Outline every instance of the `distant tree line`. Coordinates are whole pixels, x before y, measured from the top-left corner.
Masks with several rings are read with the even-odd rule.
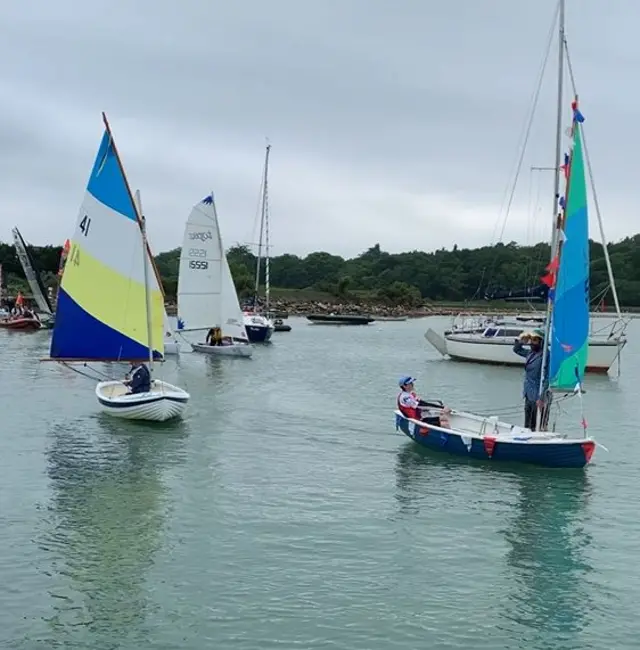
[[[392,303],[417,304],[424,300],[454,302],[480,300],[493,291],[518,291],[537,285],[549,260],[550,250],[548,244],[541,243],[534,246],[522,246],[512,242],[473,249],[442,249],[429,253],[416,251],[394,254],[383,251],[378,244],[356,257],[348,259],[325,252],[315,252],[303,257],[285,253],[270,260],[271,287],[292,290],[313,290],[338,296],[361,295]],[[609,245],[609,251],[621,304],[630,307],[640,306],[640,234]],[[227,256],[240,295],[249,295],[253,289],[257,257],[245,246],[238,245],[229,249]],[[590,288],[592,300],[598,301],[604,296],[607,304],[611,303],[608,280],[602,244],[590,242],[591,264]],[[176,297],[180,248],[157,255],[156,262],[168,298]],[[61,251],[61,247],[45,246],[31,248],[34,260],[42,274],[45,284],[54,284]],[[13,246],[0,243],[0,259],[9,289],[25,288],[23,274]]]

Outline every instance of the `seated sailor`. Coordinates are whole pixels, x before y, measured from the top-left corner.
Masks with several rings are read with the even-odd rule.
[[[150,372],[145,363],[133,361],[131,363],[131,372],[124,381],[123,383],[129,387],[129,391],[127,392],[134,394],[148,392],[151,390],[151,377]]]
[[[414,385],[415,379],[409,376],[404,376],[398,381],[401,391],[397,399],[398,409],[405,417],[421,421],[426,423],[446,427],[450,425],[446,416],[451,411],[440,400],[428,401],[420,399],[414,391]]]
[[[207,334],[206,340],[206,344],[214,346],[218,346],[222,344],[222,331],[220,327],[212,327]]]

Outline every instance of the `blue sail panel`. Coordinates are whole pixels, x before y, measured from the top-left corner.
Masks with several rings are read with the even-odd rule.
[[[87,186],[87,191],[96,199],[124,217],[133,220],[138,220],[115,150],[112,136],[105,129]]]
[[[564,234],[557,277],[553,307],[550,343],[550,388],[572,391],[577,384],[582,382],[587,364],[589,327],[589,235],[586,181],[580,125],[576,115],[582,116],[574,110],[573,145],[568,178],[564,226]]]
[[[55,325],[52,338],[50,357],[54,359],[69,360],[81,359],[88,360],[116,361],[129,360],[149,360],[149,348],[126,336],[94,317],[83,309],[61,287],[58,296]],[[162,354],[154,349],[154,359],[162,360]]]

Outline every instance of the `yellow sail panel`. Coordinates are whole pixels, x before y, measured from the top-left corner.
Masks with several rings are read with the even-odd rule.
[[[71,246],[60,289],[58,316],[72,315],[79,326],[75,328],[75,336],[85,340],[81,345],[83,352],[71,356],[79,358],[115,359],[143,358],[148,355],[146,306],[144,285],[120,274],[96,259],[74,241]],[[152,347],[155,353],[164,354],[164,334],[163,330],[164,310],[163,296],[158,289],[150,289],[152,328]]]

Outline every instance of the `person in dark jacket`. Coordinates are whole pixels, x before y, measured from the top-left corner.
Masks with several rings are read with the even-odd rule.
[[[515,342],[513,352],[525,358],[525,374],[523,388],[523,395],[525,402],[525,411],[524,426],[532,431],[536,430],[538,408],[542,410],[541,429],[545,430],[548,422],[551,395],[548,389],[548,356],[546,362],[545,382],[540,391],[543,366],[543,355],[544,333],[541,329],[536,329],[529,333],[523,333]],[[529,344],[529,351],[524,347]]]
[[[150,371],[144,363],[138,362],[132,362],[132,369],[129,378],[122,382],[129,387],[129,392],[135,394],[140,393],[149,392],[151,388],[151,378]]]

